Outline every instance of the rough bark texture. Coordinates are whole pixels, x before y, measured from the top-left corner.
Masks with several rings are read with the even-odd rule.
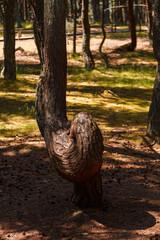
[[[97,205],[100,201],[102,196],[100,180],[100,170],[102,162],[103,145],[103,141],[101,133],[96,123],[89,114],[82,112],[77,115],[70,125],[67,119],[66,114],[66,69],[67,65],[66,58],[65,23],[65,8],[63,0],[53,0],[51,1],[45,0],[44,11],[45,16],[44,20],[45,32],[44,51],[44,71],[37,86],[36,101],[36,110],[37,120],[41,133],[45,140],[50,157],[54,162],[55,168],[62,177],[69,181],[74,182],[75,185],[73,201],[80,206],[84,207]],[[81,186],[84,186],[83,191]]]
[[[137,41],[136,36],[136,27],[134,14],[133,7],[133,0],[128,0],[128,8],[129,14],[130,26],[131,42],[131,49],[129,50],[133,51],[135,50]]]
[[[16,72],[15,53],[15,36],[14,19],[14,11],[13,11],[15,4],[15,0],[9,0],[11,1],[5,0],[4,3],[4,77],[7,79],[13,80],[16,79]]]
[[[97,206],[98,207],[102,199],[102,182],[100,173],[99,173],[93,177],[93,178],[82,183],[74,183],[74,192],[72,197],[72,201],[77,205],[79,205],[82,207],[93,207]]]
[[[152,43],[153,37],[152,38],[153,23],[152,8],[152,1],[150,0],[146,0],[147,7],[148,21],[148,36],[150,43]]]
[[[153,137],[160,137],[160,2],[159,0],[155,0],[154,5],[155,3],[154,9],[155,7],[154,14],[153,35],[153,47],[155,56],[158,62],[158,69],[157,74],[155,80],[153,92],[152,100],[148,116],[148,127],[147,131],[150,136]]]
[[[105,62],[105,67],[107,68],[109,64],[108,63],[108,58],[106,54],[102,52],[102,47],[105,41],[106,37],[106,35],[104,25],[104,19],[105,13],[104,15],[105,0],[102,0],[102,5],[103,3],[102,8],[101,21],[101,25],[103,36],[103,38],[100,45],[99,50],[100,54],[104,60]]]
[[[88,0],[82,0],[82,15],[81,13],[82,19],[83,36],[82,45],[83,57],[86,70],[93,70],[94,68],[94,62],[92,54],[90,50],[90,28],[88,16]]]

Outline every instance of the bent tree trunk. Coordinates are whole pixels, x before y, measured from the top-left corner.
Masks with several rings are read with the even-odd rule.
[[[82,0],[82,15],[81,13],[82,19],[83,36],[82,43],[82,49],[84,62],[86,70],[93,70],[94,68],[94,62],[92,54],[90,50],[90,28],[88,16],[88,0]]]
[[[16,71],[15,54],[15,37],[14,18],[14,13],[13,9],[15,4],[15,0],[12,0],[8,1],[4,1],[4,76],[6,79],[15,80],[16,78]]]
[[[153,33],[153,47],[155,56],[158,62],[158,68],[155,80],[152,98],[152,100],[148,116],[148,125],[147,132],[151,137],[160,138],[160,2],[159,0],[155,0],[154,3],[155,4],[154,9],[154,14]]]
[[[103,141],[101,133],[97,125],[90,115],[85,112],[78,113],[71,123],[67,120],[66,113],[66,71],[67,67],[66,54],[65,23],[65,7],[64,0],[44,0],[44,36],[46,36],[44,42],[44,70],[37,86],[36,101],[36,115],[39,128],[43,137],[44,137],[49,154],[54,163],[55,168],[63,178],[74,183],[74,191],[72,199],[78,206],[85,207],[98,205],[101,200],[102,194],[100,170],[102,162],[103,145]]]

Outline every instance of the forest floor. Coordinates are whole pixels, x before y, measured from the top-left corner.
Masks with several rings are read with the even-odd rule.
[[[102,66],[103,62],[97,52],[101,37],[92,38],[91,43],[91,48],[96,59],[96,69],[90,73],[86,73],[83,67],[80,43],[82,39],[78,37],[77,56],[71,57],[72,39],[68,38],[67,47],[69,52],[68,67],[68,81],[67,100],[68,116],[70,120],[79,111],[88,111],[93,115],[102,131],[104,142],[103,164],[101,172],[103,183],[103,201],[99,208],[80,209],[72,204],[71,199],[73,188],[72,183],[63,180],[56,172],[53,165],[48,156],[43,139],[40,135],[33,116],[34,112],[35,85],[40,72],[38,56],[33,40],[23,41],[17,41],[17,46],[24,47],[25,53],[16,52],[18,79],[15,83],[7,83],[1,77],[0,88],[0,132],[1,136],[0,141],[0,240],[29,240],[90,240],[119,239],[124,240],[129,239],[160,240],[160,147],[145,135],[146,131],[147,113],[149,108],[154,80],[156,63],[151,49],[145,36],[138,38],[138,45],[135,53],[118,53],[113,50],[119,46],[129,42],[129,38],[119,37],[106,40],[104,48],[108,54],[111,67],[107,70]],[[118,98],[108,92],[109,89],[118,96]],[[4,57],[1,53],[0,60]]]

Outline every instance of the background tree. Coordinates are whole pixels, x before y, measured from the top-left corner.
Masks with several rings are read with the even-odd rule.
[[[152,100],[148,116],[148,126],[147,131],[150,137],[160,137],[160,2],[159,0],[155,0],[154,3],[154,15],[153,34],[153,47],[155,56],[158,62],[158,67],[154,85]]]
[[[73,38],[73,54],[77,53],[76,52],[76,34],[77,20],[77,2],[78,1],[74,0],[74,23]]]
[[[106,38],[105,28],[104,23],[105,15],[104,11],[105,5],[105,0],[102,0],[102,4],[101,17],[101,26],[102,30],[103,38],[99,47],[99,50],[100,54],[104,60],[105,62],[105,66],[107,69],[108,65],[108,58],[106,54],[102,52],[102,48]]]
[[[92,54],[90,50],[90,28],[88,16],[88,0],[82,0],[82,15],[81,13],[82,20],[83,36],[82,43],[82,47],[83,57],[85,65],[86,70],[90,70],[94,69],[94,62]]]
[[[128,9],[129,15],[130,27],[131,41],[130,50],[133,51],[135,50],[137,41],[136,34],[136,27],[134,14],[133,7],[133,0],[128,0]]]
[[[44,70],[37,87],[36,100],[36,113],[38,125],[43,137],[44,137],[50,157],[54,162],[55,167],[59,174],[66,179],[74,183],[74,192],[72,201],[82,207],[99,205],[102,195],[100,170],[102,162],[103,142],[101,133],[95,122],[89,114],[82,112],[77,115],[70,125],[67,119],[66,114],[66,72],[67,68],[66,53],[65,20],[65,0],[44,0],[44,35],[46,36],[44,42]]]
[[[20,5],[20,1],[19,0],[15,0],[15,19],[17,23],[17,28],[22,28],[21,19]]]
[[[78,9],[77,10],[78,16],[81,16],[81,12],[82,4],[82,0],[78,0]]]
[[[13,11],[15,4],[15,0],[9,0],[11,1],[4,0],[4,76],[6,79],[10,79],[12,80],[16,79],[16,72],[15,53],[15,35],[14,18],[14,11]]]
[[[104,19],[104,23],[108,23],[109,25],[110,21],[110,17],[109,4],[109,0],[105,0],[104,3],[104,16],[105,14]]]
[[[70,4],[71,14],[72,18],[74,14],[74,0],[70,0]]]
[[[4,16],[4,5],[3,0],[0,0],[0,22],[4,23],[3,22]]]
[[[34,31],[35,41],[37,48],[41,63],[42,64],[43,64],[44,58],[44,25],[44,0],[30,0],[30,5],[32,8],[33,13],[34,17],[34,21],[33,26]]]
[[[92,11],[93,15],[93,23],[99,22],[100,20],[100,11],[99,0],[91,0]]]
[[[148,37],[151,44],[152,42],[153,37],[152,39],[153,22],[152,9],[152,1],[150,0],[146,0],[147,9],[148,19]]]

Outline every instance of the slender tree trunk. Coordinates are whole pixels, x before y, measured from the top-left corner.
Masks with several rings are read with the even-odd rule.
[[[0,1],[0,22],[2,22],[3,24],[4,18],[4,5],[3,1]]]
[[[105,63],[105,67],[107,68],[109,64],[108,63],[108,58],[106,54],[102,52],[102,48],[106,38],[106,35],[104,25],[104,15],[105,17],[104,12],[104,6],[105,8],[104,4],[105,0],[102,0],[102,6],[101,21],[101,25],[103,36],[103,38],[99,47],[99,52],[103,59],[104,59]]]
[[[15,80],[16,78],[16,72],[15,53],[15,37],[14,18],[14,12],[15,0],[12,0],[8,1],[4,1],[4,77],[7,79]]]
[[[19,1],[17,0],[15,0],[15,12],[16,16],[15,16],[17,24],[17,28],[22,28],[21,21],[20,10]]]
[[[81,16],[81,12],[82,4],[82,0],[78,0],[78,11],[77,9],[78,16]]]
[[[99,0],[91,0],[92,9],[93,15],[93,23],[94,23],[98,22],[100,18],[99,17]]]
[[[127,2],[125,2],[126,7],[125,8],[124,10],[125,14],[125,25],[129,24],[128,23],[129,15],[127,7]]]
[[[88,16],[88,0],[82,0],[82,15],[81,13],[82,19],[83,36],[82,45],[82,47],[83,57],[85,65],[86,70],[93,70],[94,68],[94,62],[93,57],[90,50],[90,28]]]
[[[44,59],[44,0],[30,0],[30,3],[32,7],[34,18],[34,22],[33,27],[34,25],[34,31],[35,41],[37,48],[41,63],[41,65],[43,65]]]
[[[74,3],[73,1],[75,0],[70,0],[71,11],[71,15],[73,18],[74,10],[74,5],[73,7]]]
[[[151,45],[153,39],[152,35],[153,27],[153,23],[152,8],[152,1],[150,0],[146,0],[147,9],[148,19],[148,37]]]
[[[44,64],[44,71],[37,86],[36,99],[36,116],[38,125],[43,137],[44,137],[51,160],[53,160],[55,168],[63,178],[74,183],[74,191],[72,199],[73,202],[82,207],[93,206],[100,204],[102,193],[100,170],[102,162],[103,145],[103,141],[101,133],[95,122],[90,115],[85,112],[78,113],[72,123],[68,122],[66,115],[66,75],[67,65],[66,48],[65,25],[65,4],[64,0],[44,0]]]
[[[129,50],[133,51],[135,50],[137,41],[136,36],[136,27],[134,14],[133,7],[133,0],[128,0],[128,8],[129,14],[130,26],[131,42],[131,49]]]
[[[76,32],[77,18],[77,7],[76,0],[74,0],[74,25],[73,40],[73,54],[77,53],[76,52]]]
[[[135,0],[135,6],[136,4],[135,9],[135,21],[137,25],[139,22],[138,15],[139,17],[139,9],[137,5],[138,5],[138,0]]]
[[[105,10],[105,14],[104,23],[110,23],[110,14],[109,10]],[[105,5],[104,9],[108,9],[109,7],[109,0],[105,0]]]
[[[155,80],[153,92],[152,100],[148,116],[148,126],[147,131],[149,135],[149,136],[160,139],[160,2],[159,0],[155,0],[154,3],[154,14],[153,33],[153,47],[155,56],[158,62],[158,69]]]

